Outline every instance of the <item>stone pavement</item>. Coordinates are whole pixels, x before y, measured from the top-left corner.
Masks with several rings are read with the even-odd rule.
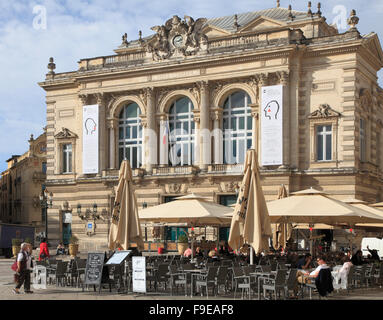
[[[138,294],[118,294],[113,288],[111,294],[106,287],[101,293],[94,292],[92,288],[83,292],[81,288],[61,287],[57,287],[54,285],[49,285],[46,290],[35,290],[32,286],[33,294],[24,294],[22,288],[20,296],[11,292],[14,287],[13,280],[13,272],[10,267],[14,261],[13,259],[0,259],[0,300],[203,300],[207,301],[206,297],[197,296],[192,298],[190,296],[186,297],[183,295],[171,296],[165,293],[161,294],[150,293],[146,295]],[[336,293],[329,297],[328,300],[383,300],[383,288],[354,289],[351,293]],[[209,296],[208,301],[233,300],[233,295],[226,296]],[[313,294],[313,299],[318,299],[318,295]],[[240,300],[240,294],[237,294],[237,300]]]

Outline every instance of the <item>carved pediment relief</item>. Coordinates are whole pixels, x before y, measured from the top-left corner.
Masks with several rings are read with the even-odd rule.
[[[54,137],[57,139],[75,139],[79,137],[74,133],[68,129],[63,127],[61,131],[57,133]]]
[[[145,44],[145,48],[147,52],[152,53],[153,60],[158,61],[168,59],[174,55],[189,56],[197,54],[198,50],[207,50],[207,36],[202,32],[202,28],[208,19],[204,18],[200,18],[195,21],[191,16],[185,16],[183,21],[176,15],[165,23],[165,25],[152,27],[151,29],[156,32],[156,35]]]
[[[212,38],[225,36],[230,35],[230,32],[227,31],[214,26],[208,26],[203,29],[203,33],[210,39]]]
[[[286,25],[286,24],[280,22],[263,16],[260,16],[255,19],[242,28],[241,28],[240,32],[253,31],[263,30],[273,28],[280,27]]]
[[[310,114],[309,118],[312,119],[324,118],[339,117],[340,115],[340,113],[334,110],[327,104],[323,104],[319,106],[318,110],[315,111]]]

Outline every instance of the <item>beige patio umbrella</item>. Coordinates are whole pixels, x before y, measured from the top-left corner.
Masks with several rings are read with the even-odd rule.
[[[267,204],[268,206],[270,217],[273,222],[284,222],[307,223],[311,225],[318,223],[322,223],[332,225],[347,225],[352,226],[358,223],[376,223],[383,222],[383,218],[377,215],[357,207],[329,197],[323,192],[311,188],[293,193],[290,197],[270,202]],[[312,242],[310,242],[310,247],[312,246]]]
[[[228,241],[231,248],[238,250],[245,242],[250,245],[254,249],[256,253],[269,249],[268,239],[272,236],[271,226],[265,199],[261,186],[260,177],[256,151],[252,149],[247,151],[244,167],[244,176],[241,184],[236,206],[232,218],[229,239]]]
[[[292,227],[291,223],[281,223],[279,224],[272,224],[272,228],[274,228],[273,235],[273,245],[276,250],[281,245],[282,245],[284,249],[289,238],[290,239],[292,232]],[[278,199],[280,199],[288,197],[288,194],[286,188],[284,184],[282,184],[279,189],[278,194]],[[278,238],[277,236],[278,233]]]
[[[226,226],[230,225],[230,218],[224,215],[233,213],[233,209],[210,201],[206,198],[193,194],[179,197],[173,201],[155,206],[140,210],[139,211],[139,217],[142,222],[163,223],[177,223],[186,224],[190,226]]]
[[[109,244],[108,242],[109,249],[114,250],[118,248],[125,250],[130,247],[130,243],[136,243],[138,248],[143,251],[144,245],[141,233],[141,228],[138,213],[137,201],[134,192],[132,184],[132,172],[130,164],[127,160],[122,161],[119,173],[119,178],[112,216],[112,221],[109,236]]]
[[[359,200],[353,199],[345,199],[347,200],[343,200],[343,201],[356,207],[367,211],[383,218],[383,210],[379,209],[381,207],[374,205],[367,205],[367,202]],[[354,226],[357,228],[362,228],[368,230],[378,230],[382,228],[383,228],[383,220],[382,223],[358,223]]]
[[[311,188],[293,193],[287,198],[272,201],[267,203],[268,208],[271,221],[275,223],[307,223],[311,224],[322,223],[332,225],[342,224],[353,225],[357,223],[376,223],[383,222],[383,218],[377,215],[357,207],[332,198],[325,193]]]

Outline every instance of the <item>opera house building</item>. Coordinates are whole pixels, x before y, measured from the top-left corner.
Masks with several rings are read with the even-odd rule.
[[[132,167],[138,204],[140,208],[157,205],[193,192],[225,206],[234,203],[243,172],[243,163],[247,149],[256,148],[261,168],[261,181],[266,200],[276,200],[280,185],[284,184],[290,193],[312,187],[327,193],[338,199],[355,198],[370,202],[382,202],[383,180],[383,92],[377,81],[377,72],[383,67],[383,53],[377,33],[361,34],[357,27],[359,19],[353,10],[348,20],[349,29],[342,33],[327,22],[319,7],[302,12],[278,6],[274,8],[216,18],[169,17],[162,26],[153,26],[150,37],[142,37],[142,31],[131,41],[125,33],[118,47],[120,35],[116,34],[117,46],[113,55],[81,59],[75,71],[56,73],[54,58],[50,59],[45,80],[39,84],[46,92],[47,132],[47,175],[46,188],[54,195],[52,208],[48,208],[48,237],[51,243],[68,242],[71,233],[80,238],[80,248],[95,250],[105,248],[121,160],[128,159]],[[170,243],[177,239],[179,228],[165,227],[160,237]],[[143,233],[148,241],[154,236],[146,227]],[[222,228],[220,236],[224,238],[228,231]]]

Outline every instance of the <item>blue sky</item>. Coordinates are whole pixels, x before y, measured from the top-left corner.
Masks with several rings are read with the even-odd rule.
[[[23,0],[0,0],[0,68],[1,72],[0,83],[0,172],[6,169],[6,160],[15,154],[23,154],[28,148],[28,140],[31,133],[36,137],[43,132],[45,124],[45,93],[36,83],[45,79],[49,57],[55,57],[56,73],[76,70],[78,61],[82,58],[109,55],[121,44],[121,37],[126,31],[129,40],[138,39],[138,31],[142,30],[144,36],[151,34],[150,27],[162,24],[175,14],[182,17],[186,14],[195,18],[204,17],[210,18],[276,7],[276,0],[162,0],[92,0],[41,0],[37,1]],[[375,31],[383,40],[383,1],[379,0],[322,0],[322,12],[330,24],[334,22],[344,23],[352,8],[357,10],[360,21],[358,27],[363,34]],[[307,11],[307,1],[281,0],[282,8],[292,4],[293,9]],[[46,10],[46,28],[41,28],[41,18],[42,9]],[[317,1],[313,1],[313,11],[317,10]],[[383,80],[383,72],[378,73]],[[347,29],[340,29],[341,33]],[[341,14],[345,10],[346,15]]]

